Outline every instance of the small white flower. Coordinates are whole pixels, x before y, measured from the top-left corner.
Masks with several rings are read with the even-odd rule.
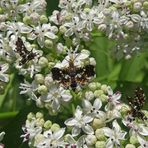
[[[18,8],[19,12],[23,13],[23,15],[30,15],[34,12],[38,12],[37,13],[41,14],[45,11],[46,5],[47,4],[45,0],[32,0],[32,2],[29,2],[25,4],[19,5]]]
[[[31,40],[33,40],[37,38],[37,41],[41,48],[43,48],[45,40],[45,36],[46,37],[50,39],[55,39],[57,37],[54,32],[55,31],[55,27],[50,25],[51,24],[43,24],[42,26],[40,25],[34,28],[34,29],[29,35],[28,33],[28,38]]]
[[[109,98],[108,101],[108,103],[105,108],[107,110],[111,110],[115,107],[120,104],[121,93],[119,92],[113,93],[113,90],[109,87],[108,86],[108,90],[107,90]]]
[[[99,110],[101,108],[102,104],[101,100],[97,98],[96,100],[95,98],[93,105],[87,100],[85,98],[82,103],[84,111],[87,113],[91,114],[93,118],[94,117],[101,118],[106,115],[105,114],[104,112]]]
[[[67,32],[66,30],[65,35],[66,36],[68,37],[74,35],[72,34],[76,34],[77,35],[80,30],[79,29],[80,27],[79,26],[80,24],[79,17],[73,17],[71,22],[68,22],[63,25],[67,28]]]
[[[27,94],[31,99],[36,100],[37,100],[37,96],[35,95],[35,91],[37,91],[38,86],[35,82],[34,80],[31,84],[25,80],[24,83],[21,83],[19,88],[21,89],[20,95],[21,94]]]
[[[37,141],[35,147],[38,148],[51,148],[49,147],[53,148],[60,147],[60,146],[64,146],[63,136],[65,131],[65,128],[62,128],[58,130],[54,132],[53,132],[50,130],[44,132],[43,135],[44,135],[44,139],[40,142],[38,143]]]
[[[113,148],[115,145],[116,148],[120,148],[121,146],[120,142],[121,140],[125,140],[125,138],[126,132],[121,130],[120,126],[119,125],[115,119],[112,124],[113,128],[111,129],[107,127],[105,127],[103,128],[104,132],[104,134],[108,137],[109,137],[107,141],[106,142],[106,147],[109,148]]]
[[[83,115],[83,113],[80,107],[81,106],[77,106],[74,116],[76,116],[65,121],[65,123],[67,126],[71,126],[73,127],[72,132],[72,136],[76,136],[80,134],[82,128],[83,132],[85,132],[87,134],[92,134],[94,133],[93,128],[87,123],[89,123],[93,120],[93,116],[92,118],[91,116],[86,114],[87,115]]]
[[[67,102],[71,100],[72,96],[69,90],[66,90],[62,87],[57,86],[59,85],[54,84],[53,83],[51,87],[50,87],[47,95],[41,96],[41,100],[46,103],[49,103],[47,102],[51,103],[51,107],[54,112],[58,111],[60,107],[61,104],[65,102]]]
[[[148,136],[148,128],[146,124],[138,123],[135,121],[130,120],[133,118],[129,115],[128,116],[127,115],[123,121],[122,119],[123,124],[129,128],[130,128],[130,129],[129,133],[131,137],[133,135],[137,137],[138,136]]]
[[[42,131],[42,127],[38,125],[38,121],[34,118],[32,118],[32,121],[28,121],[27,119],[26,124],[23,128],[22,126],[22,128],[24,132],[24,135],[21,135],[22,138],[24,138],[23,141],[24,142],[28,140],[32,140],[36,135],[41,133]]]

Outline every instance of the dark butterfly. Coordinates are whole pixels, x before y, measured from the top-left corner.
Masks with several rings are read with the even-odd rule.
[[[33,59],[34,59],[34,58],[36,55],[36,53],[31,52],[33,51],[28,51],[25,46],[21,38],[18,37],[17,41],[16,42],[16,50],[21,57],[21,59],[19,63],[21,65],[25,64],[29,61]]]
[[[82,68],[77,68],[79,67],[74,66],[74,62],[73,60],[69,60],[69,65],[68,67],[63,69],[57,68],[56,67],[52,68],[51,73],[52,71],[52,76],[53,80],[56,80],[60,82],[58,83],[64,84],[62,85],[66,88],[71,88],[75,91],[77,87],[77,86],[81,86],[85,84],[86,84],[86,83],[89,79],[89,78],[94,76],[95,74],[94,66],[92,65],[86,65],[86,66]]]
[[[138,87],[139,88],[136,88],[134,93],[134,97],[130,97],[128,96],[127,98],[129,102],[129,104],[131,108],[130,113],[135,120],[136,117],[141,119],[143,120],[147,119],[144,114],[141,110],[142,109],[145,102],[146,97],[145,96],[144,92],[142,88]]]

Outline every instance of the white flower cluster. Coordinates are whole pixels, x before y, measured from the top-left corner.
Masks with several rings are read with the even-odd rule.
[[[84,94],[80,96],[81,103],[75,108],[74,113],[74,117],[67,119],[67,116],[63,117],[63,121],[67,127],[61,128],[59,126],[56,132],[52,130],[52,127],[51,121],[43,121],[43,115],[38,113],[36,115],[29,114],[26,123],[24,131],[25,135],[22,136],[29,139],[29,144],[35,147],[40,148],[47,148],[51,147],[54,148],[58,147],[79,148],[119,148],[123,147],[128,148],[146,148],[148,144],[146,139],[148,135],[148,124],[147,120],[143,120],[137,117],[132,120],[130,112],[130,106],[127,105],[121,102],[121,94],[118,92],[114,93],[110,87],[106,85],[102,85],[97,82],[93,82],[89,84],[87,91]],[[69,111],[67,107],[63,111],[69,115]],[[148,112],[143,110],[142,112],[148,117]],[[43,124],[45,128],[47,126],[51,128],[47,130],[47,129],[43,129]],[[42,130],[40,130],[40,126],[42,126]],[[41,118],[36,116],[40,115]],[[82,103],[82,106],[79,105]],[[69,109],[71,110],[71,106]],[[47,137],[47,133],[49,134]]]
[[[132,1],[126,0],[100,0],[96,1],[88,0],[60,0],[59,7],[61,10],[59,11],[55,10],[50,18],[52,22],[59,26],[59,31],[65,35],[65,37],[70,37],[74,45],[82,44],[81,43],[82,40],[86,41],[90,40],[91,36],[94,31],[105,33],[107,37],[116,40],[117,44],[116,45],[116,52],[122,54],[122,52],[129,58],[134,51],[138,51],[142,45],[144,35],[148,30],[148,16],[147,12],[148,8],[148,4],[147,0],[130,0]]]
[[[72,95],[70,90],[72,89],[68,88],[67,89],[67,84],[71,83],[71,79],[65,84],[66,83],[62,83],[64,78],[70,76],[68,75],[69,73],[61,78],[61,83],[52,79],[55,77],[59,77],[59,75],[55,73],[55,75],[49,71],[44,75],[41,73],[36,74],[34,79],[31,83],[27,81],[24,81],[26,82],[20,84],[20,88],[21,90],[20,94],[27,94],[29,97],[31,99],[35,101],[36,101],[37,106],[42,108],[44,107],[48,109],[50,114],[55,114],[60,111],[69,103],[73,96]],[[69,62],[72,57],[74,61],[71,62],[75,65],[71,68],[75,68],[82,69],[86,66],[84,65],[90,64],[94,66],[96,63],[94,59],[95,58],[89,57],[91,53],[87,50],[82,49],[80,53],[78,52],[71,53],[71,52],[69,49],[68,52],[69,52],[67,56],[62,61],[57,61],[57,63],[52,62],[52,65],[46,65],[49,67],[46,67],[47,69],[56,68],[67,70],[69,70]],[[87,84],[87,80],[82,86],[77,80],[75,80],[76,85],[78,83],[77,87],[77,91],[80,91],[84,84]],[[42,58],[43,64],[44,65],[46,66],[45,61],[47,60],[46,64],[47,62],[48,64],[48,60]],[[81,76],[81,72],[79,75]],[[76,79],[75,77],[73,78]],[[81,79],[84,80],[86,79]]]

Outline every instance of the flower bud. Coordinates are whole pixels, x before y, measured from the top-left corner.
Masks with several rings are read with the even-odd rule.
[[[60,129],[60,126],[58,124],[54,123],[51,127],[51,130],[54,132]]]
[[[45,122],[43,118],[39,119],[37,119],[37,124],[36,122],[37,125],[42,127],[43,126]]]
[[[91,57],[90,56],[89,61],[90,65],[94,65],[95,67],[96,64],[96,62],[95,58]]]
[[[39,60],[39,65],[42,67],[46,67],[48,65],[48,61],[47,58],[43,57],[42,56]]]
[[[33,119],[35,115],[33,114],[35,113],[30,112],[27,116],[27,120],[31,121],[32,119],[32,117]]]
[[[142,7],[142,3],[140,2],[135,2],[133,5],[133,9],[136,11],[140,11]]]
[[[108,96],[104,95],[106,94],[101,94],[99,98],[102,102],[107,102],[108,100]]]
[[[35,77],[35,81],[39,84],[43,84],[44,82],[44,76],[41,74],[36,74]]]
[[[97,119],[99,118],[95,118],[93,121],[92,125],[94,129],[98,129],[104,127],[106,124],[104,119],[103,118]]]
[[[104,141],[97,141],[95,145],[95,148],[105,148],[106,142]]]
[[[130,109],[128,105],[124,104],[123,104],[120,110],[121,115],[123,115],[123,116],[127,114],[128,113]]]
[[[49,120],[47,120],[44,124],[44,128],[49,129],[51,128],[52,124],[53,123]]]
[[[95,136],[96,135],[89,135],[86,137],[86,141],[87,145],[91,146],[95,144],[97,140]]]
[[[46,86],[44,85],[42,85],[38,87],[38,93],[40,93],[42,95],[47,93],[47,91],[48,91]]]
[[[146,0],[143,4],[144,9],[148,10],[148,2]]]
[[[86,99],[88,100],[92,100],[94,97],[94,93],[91,91],[86,91],[85,96]]]
[[[95,132],[95,134],[96,138],[100,141],[104,141],[106,138],[103,130],[101,129],[97,129]]]
[[[35,139],[34,144],[35,145],[39,143],[43,140],[44,140],[44,135],[42,134],[38,134],[36,135],[34,141]]]
[[[43,108],[44,107],[44,103],[40,100],[42,99],[37,99],[36,102],[36,106],[40,108]]]
[[[31,24],[31,20],[30,16],[26,16],[22,18],[24,19],[23,20],[24,24]]]
[[[60,26],[59,30],[60,32],[60,33],[64,34],[67,30],[65,26]]]
[[[125,148],[136,148],[135,145],[131,144],[127,144]]]
[[[44,43],[45,43],[45,47],[48,48],[52,48],[53,46],[53,41],[49,39],[46,39]]]
[[[104,84],[104,85],[101,86],[101,90],[105,91],[103,92],[106,93],[107,93],[108,87],[108,86]]]
[[[93,83],[89,83],[88,86],[90,90],[95,91],[97,89],[96,82],[91,82]]]
[[[40,18],[40,22],[43,24],[48,22],[48,18],[44,15],[41,15]]]
[[[89,8],[84,8],[84,12],[89,13],[91,9]]]
[[[131,136],[130,139],[130,143],[134,145],[138,143],[139,143],[137,137],[135,136]]]
[[[43,114],[41,112],[37,112],[36,114],[36,118],[41,118],[39,119],[43,118]]]
[[[47,87],[49,87],[53,84],[53,80],[51,76],[52,75],[49,75],[45,77],[45,81],[44,82]]]
[[[104,94],[103,90],[97,90],[94,92],[94,96],[99,98],[102,94]]]

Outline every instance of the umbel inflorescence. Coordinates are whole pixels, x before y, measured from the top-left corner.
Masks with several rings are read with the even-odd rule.
[[[9,83],[9,75],[16,71],[23,76],[24,80],[20,85],[20,94],[25,94],[30,99],[34,100],[38,108],[46,108],[50,116],[47,120],[43,118],[43,113],[30,113],[27,117],[26,123],[23,127],[24,134],[21,137],[26,141],[30,147],[41,148],[55,148],[60,147],[81,148],[114,148],[112,147],[120,148],[124,147],[129,148],[136,148],[134,147],[144,148],[148,147],[147,137],[148,135],[148,121],[147,123],[148,114],[146,110],[141,110],[145,101],[145,96],[142,88],[137,88],[133,97],[128,97],[129,104],[127,105],[121,101],[121,92],[114,93],[110,86],[98,83],[95,78],[97,77],[95,72],[96,62],[86,44],[87,42],[91,42],[94,33],[100,35],[105,36],[116,43],[113,47],[118,55],[128,58],[136,51],[140,51],[144,45],[145,33],[148,29],[148,2],[145,0],[131,0],[133,1],[124,0],[59,0],[59,10],[55,10],[51,16],[46,15],[46,0],[1,0],[0,5],[0,60],[0,77],[1,89],[5,89],[5,84]],[[53,122],[51,115],[60,118]]]

